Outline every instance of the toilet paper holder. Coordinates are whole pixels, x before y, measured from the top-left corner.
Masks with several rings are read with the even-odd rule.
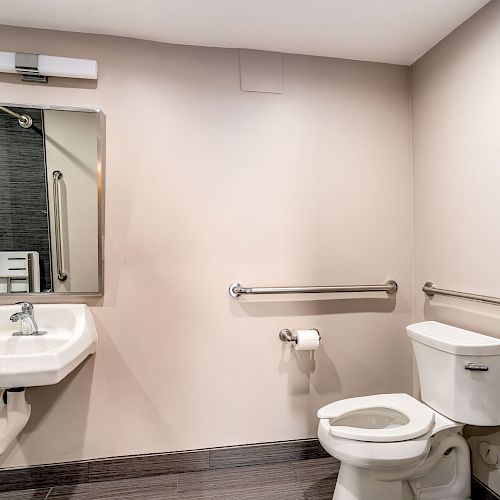
[[[279,333],[279,337],[281,341],[289,343],[289,342],[293,342],[297,343],[297,338],[296,334],[289,329],[282,329]],[[321,340],[321,335],[318,329],[313,328],[309,330],[315,330],[318,334],[320,342]]]

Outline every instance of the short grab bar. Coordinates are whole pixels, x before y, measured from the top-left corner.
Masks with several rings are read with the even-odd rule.
[[[439,295],[453,297],[475,301],[490,304],[496,305],[500,305],[500,298],[498,297],[489,296],[449,290],[437,288],[432,282],[428,282],[423,286],[422,290],[425,294],[431,298],[435,295]]]
[[[397,293],[398,287],[397,282],[393,280],[389,280],[384,285],[358,285],[336,286],[309,286],[301,287],[297,286],[289,287],[243,287],[239,282],[232,283],[229,287],[229,293],[233,298],[237,298],[242,295],[255,295],[278,294],[299,294],[322,293],[338,293],[361,292],[385,292],[389,295],[393,295]]]

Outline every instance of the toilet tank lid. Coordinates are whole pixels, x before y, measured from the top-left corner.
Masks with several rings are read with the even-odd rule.
[[[433,321],[426,321],[407,326],[406,330],[408,335],[411,339],[443,351],[459,355],[496,355],[500,354],[500,339],[492,337]]]

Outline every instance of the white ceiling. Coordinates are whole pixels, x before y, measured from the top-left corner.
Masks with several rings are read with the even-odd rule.
[[[490,0],[71,0],[1,0],[0,24],[114,35],[181,44],[208,46],[246,48],[403,64],[411,64]]]

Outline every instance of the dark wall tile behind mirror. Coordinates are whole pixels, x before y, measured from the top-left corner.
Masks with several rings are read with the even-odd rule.
[[[33,123],[30,128],[22,128],[16,118],[4,112],[0,113],[0,251],[38,252],[40,271],[40,291],[52,290],[47,188],[44,136],[43,131],[43,112],[39,109],[11,107],[10,109],[18,114],[31,116]],[[15,270],[28,264],[18,258],[9,261],[9,268]],[[0,283],[0,291],[6,292],[6,283]]]

